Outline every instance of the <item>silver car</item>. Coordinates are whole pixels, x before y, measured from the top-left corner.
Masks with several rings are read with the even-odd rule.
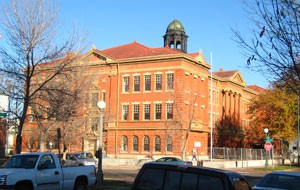
[[[77,152],[75,153],[68,153],[66,154],[65,165],[94,165],[96,168],[98,164],[98,162],[93,156],[90,152]]]

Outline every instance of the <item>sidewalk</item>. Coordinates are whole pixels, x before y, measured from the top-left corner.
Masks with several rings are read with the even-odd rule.
[[[260,167],[240,167],[222,168],[214,167],[212,168],[216,168],[224,170],[232,171],[245,174],[259,174],[264,175],[272,171],[268,170],[263,170],[264,166]],[[141,165],[126,165],[123,164],[119,165],[103,165],[103,169],[121,170],[138,170],[143,166]],[[287,171],[300,172],[300,167],[296,168],[295,168],[283,170],[283,171]],[[206,167],[211,167],[209,166],[203,166]]]
[[[216,168],[226,169],[229,168],[237,168],[258,167],[264,167],[266,162],[266,160],[247,160],[243,161],[235,160],[212,160],[214,161],[206,160],[200,160],[198,161],[193,161],[193,165]],[[144,163],[154,161],[150,159],[123,159],[105,158],[107,159],[103,159],[103,166],[107,167],[112,166],[122,166],[137,167],[141,167]],[[269,163],[273,163],[274,165],[278,165],[281,163],[278,161],[274,161],[276,160],[271,161],[270,159]]]

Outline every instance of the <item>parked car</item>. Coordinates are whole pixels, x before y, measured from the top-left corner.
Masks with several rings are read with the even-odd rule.
[[[144,164],[137,175],[130,190],[162,189],[160,190],[174,190],[181,189],[186,190],[191,189],[196,190],[200,189],[215,190],[251,190],[251,186],[249,184],[246,180],[245,177],[238,173],[217,169],[214,168],[200,167],[189,165],[179,165],[163,163],[153,162]]]
[[[192,162],[190,161],[185,161],[179,158],[175,157],[162,157],[158,159],[153,162],[162,163],[176,164],[191,165],[192,165]]]
[[[66,159],[64,160],[64,164],[67,165],[92,165],[96,167],[98,166],[98,160],[93,157],[92,153],[88,152],[79,152],[75,153],[67,153],[66,155]]]
[[[289,172],[277,171],[265,175],[253,188],[255,190],[267,190],[271,189],[282,190],[298,190],[300,187],[300,172]]]
[[[0,189],[27,190],[45,190],[43,189],[52,190],[74,190],[85,189],[89,186],[95,185],[96,181],[96,170],[94,166],[86,166],[66,167],[62,167],[58,158],[55,154],[47,152],[37,152],[33,153],[16,154],[11,157],[4,163],[0,169]]]

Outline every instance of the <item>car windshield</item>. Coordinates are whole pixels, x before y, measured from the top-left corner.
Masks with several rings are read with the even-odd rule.
[[[90,153],[78,153],[74,155],[79,159],[93,159],[93,155]]]
[[[14,156],[12,157],[6,162],[2,165],[2,168],[18,168],[33,169],[36,164],[38,157],[38,155],[22,155],[20,156]]]
[[[183,160],[177,159],[179,158],[167,157],[161,157],[163,158],[159,158],[159,159],[155,161],[160,162],[166,162],[179,161],[179,162]]]
[[[287,175],[281,174],[270,174],[261,180],[257,185],[257,186],[262,187],[280,188],[285,189],[294,189],[294,187],[299,187],[300,185],[300,177],[298,176]]]

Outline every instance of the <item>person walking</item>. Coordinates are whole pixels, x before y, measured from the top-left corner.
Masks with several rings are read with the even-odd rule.
[[[193,149],[192,152],[192,161],[195,159],[197,162],[197,153],[195,149]]]

